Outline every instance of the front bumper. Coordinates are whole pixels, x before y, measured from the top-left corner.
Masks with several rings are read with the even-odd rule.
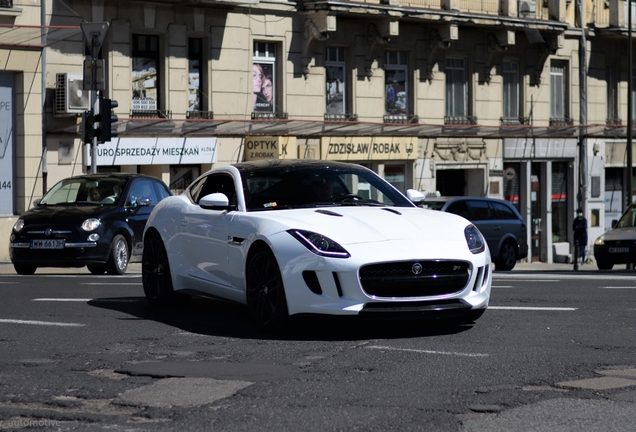
[[[39,267],[80,267],[90,264],[103,264],[108,260],[110,249],[110,244],[101,242],[66,242],[64,249],[31,249],[31,242],[17,241],[15,242],[10,242],[9,248],[10,258],[12,263],[21,264],[28,264],[35,265]]]

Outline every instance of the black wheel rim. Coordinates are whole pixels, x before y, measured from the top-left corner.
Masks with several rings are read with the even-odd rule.
[[[144,256],[142,265],[143,283],[147,295],[153,299],[159,298],[161,291],[162,281],[165,276],[165,254],[163,246],[159,240],[155,238],[151,238],[144,247]]]
[[[504,261],[506,266],[509,267],[513,266],[516,260],[515,257],[516,259],[515,253],[513,247],[509,244],[505,244],[503,247]]]
[[[276,262],[265,254],[259,253],[251,262],[248,271],[247,278],[248,286],[247,288],[248,304],[253,317],[259,324],[266,325],[270,323],[280,314],[281,302],[280,296],[284,295],[282,282],[279,273]]]

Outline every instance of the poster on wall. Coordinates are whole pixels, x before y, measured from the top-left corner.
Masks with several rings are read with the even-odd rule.
[[[269,63],[254,63],[253,65],[253,90],[254,94],[253,98],[254,102],[254,111],[269,112],[274,112],[274,72],[273,64]]]
[[[5,215],[14,215],[14,197],[13,190],[14,186],[13,169],[13,129],[14,123],[13,100],[14,74],[0,74],[0,179],[0,214]]]
[[[157,110],[157,83],[158,79],[157,68],[157,60],[149,58],[133,58],[132,85],[132,111],[138,111]]]

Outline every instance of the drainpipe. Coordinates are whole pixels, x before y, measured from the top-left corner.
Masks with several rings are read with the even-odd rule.
[[[581,32],[581,36],[579,42],[579,61],[580,83],[579,89],[580,91],[580,114],[579,143],[579,187],[578,206],[582,209],[585,215],[587,196],[587,163],[586,140],[587,108],[587,59],[586,32],[583,11],[583,0],[577,0],[577,11]]]

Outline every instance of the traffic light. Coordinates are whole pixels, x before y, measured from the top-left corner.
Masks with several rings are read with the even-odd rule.
[[[97,119],[92,110],[82,112],[82,122],[81,127],[82,141],[85,143],[91,143],[93,139],[97,134],[98,130],[94,129],[94,126]]]
[[[118,116],[112,113],[112,109],[118,107],[118,101],[102,97],[99,100],[99,110],[100,132],[98,135],[98,141],[101,143],[110,142],[112,137],[116,137],[118,133],[117,129],[113,129],[112,125],[118,121]]]

